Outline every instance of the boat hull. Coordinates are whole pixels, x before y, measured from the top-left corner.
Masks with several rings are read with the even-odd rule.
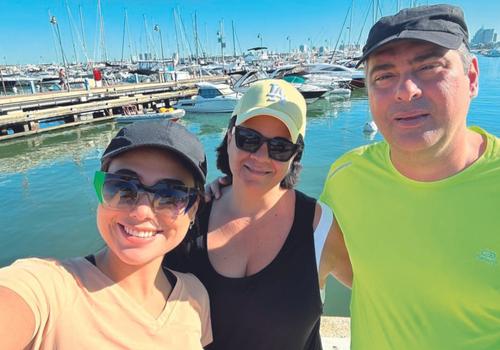
[[[201,99],[179,100],[177,104],[174,105],[175,108],[183,108],[186,112],[197,113],[231,113],[234,109],[239,99],[227,98],[222,98],[220,99]]]
[[[142,114],[118,116],[115,120],[118,122],[134,122],[140,121],[163,120],[177,120],[181,118],[185,115],[185,111],[182,109],[177,109],[171,112],[161,113]]]

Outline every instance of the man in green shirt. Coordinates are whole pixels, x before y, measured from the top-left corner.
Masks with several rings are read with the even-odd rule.
[[[461,9],[450,5],[435,5],[406,9],[393,16],[384,17],[372,27],[360,62],[365,64],[366,82],[372,115],[385,141],[348,152],[333,164],[326,180],[321,199],[332,208],[336,218],[333,231],[328,236],[325,248],[334,253],[325,255],[320,274],[330,272],[349,285],[352,277],[351,330],[351,350],[378,349],[416,350],[425,349],[448,350],[466,349],[483,350],[500,349],[500,139],[478,128],[467,128],[466,120],[471,100],[477,95],[479,76],[478,60],[469,52],[467,26]]]

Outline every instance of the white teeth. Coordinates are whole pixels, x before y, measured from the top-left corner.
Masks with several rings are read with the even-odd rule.
[[[156,234],[156,232],[152,231],[141,231],[135,230],[132,228],[125,226],[123,226],[125,231],[127,234],[135,237],[144,238],[150,238]]]

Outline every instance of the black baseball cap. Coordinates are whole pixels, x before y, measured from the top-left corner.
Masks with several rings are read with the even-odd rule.
[[[206,158],[203,146],[197,137],[180,124],[170,121],[163,121],[159,122],[151,121],[134,123],[120,129],[116,136],[110,142],[101,158],[101,169],[106,168],[111,159],[122,153],[141,147],[151,147],[163,149],[176,154],[186,167],[193,171],[195,177],[204,183],[206,178],[207,170]]]
[[[422,6],[404,9],[392,16],[382,17],[371,29],[365,45],[363,48],[363,54],[356,67],[366,60],[370,54],[381,47],[395,40],[412,39],[425,41],[450,49],[457,50],[463,42],[468,48],[468,31],[463,12],[460,7],[444,4],[438,5]]]

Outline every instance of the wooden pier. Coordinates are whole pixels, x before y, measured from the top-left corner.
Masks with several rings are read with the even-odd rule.
[[[176,100],[197,94],[196,84],[201,80],[193,79],[176,82],[129,84],[111,86],[86,90],[82,89],[62,92],[42,93],[27,95],[0,97],[0,141],[83,124],[109,121],[122,114],[125,107],[134,106],[140,111],[147,109],[155,109],[169,104]],[[203,78],[203,81],[214,82],[227,82],[228,76]]]

